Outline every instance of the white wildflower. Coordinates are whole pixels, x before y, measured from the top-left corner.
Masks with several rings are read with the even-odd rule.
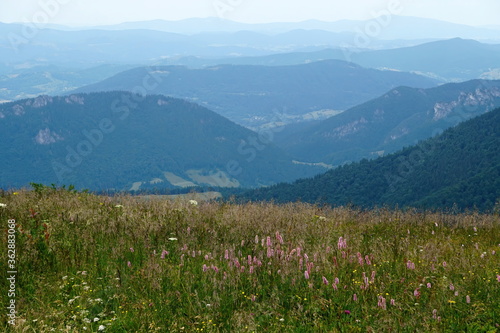
[[[100,318],[96,317],[92,320],[95,322],[99,321],[99,319]]]
[[[114,208],[123,208],[124,206],[119,204],[114,206],[116,207]]]
[[[0,203],[0,207],[5,208],[7,205],[3,203]]]
[[[198,204],[199,203],[195,200],[189,200],[189,204],[194,205],[192,206],[197,206]]]
[[[168,237],[168,240],[173,241],[177,241],[178,239],[174,237],[170,237],[169,239]]]
[[[104,331],[105,330],[105,326],[104,325],[100,325],[98,328],[98,331]]]

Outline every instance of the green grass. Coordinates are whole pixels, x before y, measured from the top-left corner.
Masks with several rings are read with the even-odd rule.
[[[126,196],[113,198],[39,187],[38,191],[0,192],[0,218],[4,240],[7,240],[7,219],[16,219],[17,278],[16,293],[18,316],[15,327],[8,324],[4,305],[0,324],[6,332],[97,332],[100,327],[109,332],[498,332],[500,323],[500,228],[498,215],[482,215],[475,213],[456,215],[379,210],[361,211],[350,208],[329,208],[298,203],[285,205],[257,204],[201,203],[194,205],[186,201],[143,200]],[[0,281],[2,306],[9,302],[7,279]],[[0,250],[2,257],[0,271],[7,272],[7,241]],[[345,247],[339,248],[339,237],[346,240]]]

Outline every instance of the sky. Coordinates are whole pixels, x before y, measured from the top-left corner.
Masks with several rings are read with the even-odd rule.
[[[398,15],[422,17],[476,26],[491,25],[500,25],[500,0],[326,0],[0,0],[0,22],[8,23],[17,22],[38,22],[76,26],[106,25],[127,22],[159,19],[168,20],[178,20],[196,17],[219,17],[235,21],[249,23],[280,22],[293,22],[314,19],[325,21],[335,21],[344,19],[367,20],[386,10],[395,10]]]

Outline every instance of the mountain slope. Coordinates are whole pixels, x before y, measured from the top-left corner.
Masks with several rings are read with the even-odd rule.
[[[472,40],[466,40],[458,38],[443,40],[426,43],[407,42],[410,46],[373,51],[361,51],[353,49],[327,49],[319,51],[308,52],[283,53],[257,57],[238,57],[219,59],[213,59],[193,57],[177,58],[170,58],[162,60],[162,64],[169,65],[184,65],[192,68],[217,65],[217,64],[262,65],[274,66],[281,65],[294,65],[329,59],[335,59],[353,62],[365,67],[374,68],[387,68],[402,71],[419,73],[431,77],[438,78],[444,82],[452,82],[483,78],[484,79],[500,79],[500,45],[482,43]]]
[[[200,69],[189,69],[185,67],[169,66],[163,67],[138,68],[126,71],[99,83],[80,88],[75,92],[84,92],[122,90],[132,91],[141,87],[146,77],[154,76],[156,82],[151,83],[148,92],[162,94],[180,98],[186,98],[201,104],[244,126],[255,127],[271,122],[286,122],[288,117],[294,117],[326,109],[342,110],[373,98],[399,85],[405,85],[422,88],[436,86],[436,81],[413,74],[389,71],[382,71],[367,69],[351,63],[335,60],[329,60],[302,65],[288,66],[238,66],[224,65]]]
[[[281,184],[247,193],[244,197],[253,200],[274,200],[278,202],[284,202],[300,200],[310,202],[338,205],[354,204],[365,207],[380,205],[398,206],[403,207],[408,206],[428,208],[450,208],[456,203],[460,209],[473,209],[490,210],[500,198],[500,108],[465,122],[444,132],[440,135],[394,154],[371,161],[365,160],[340,167],[310,179],[303,179],[291,184]]]
[[[474,40],[465,40],[458,38],[449,40],[432,42],[410,47],[386,50],[373,51],[351,54],[350,60],[363,66],[377,68],[388,68],[397,69],[402,71],[417,72],[448,81],[462,81],[481,78],[481,76],[487,76],[492,69],[500,69],[500,45],[496,44],[486,44],[478,42]]]
[[[429,137],[459,123],[459,122],[481,114],[500,106],[500,81],[475,80],[457,84],[448,84],[426,90],[404,87],[398,87],[378,98],[350,109],[336,116],[296,131],[283,131],[276,136],[276,143],[301,160],[309,162],[323,162],[336,165],[384,154],[390,153]]]
[[[5,162],[0,172],[0,187],[26,186],[29,182],[65,184],[73,184],[80,188],[101,189],[141,189],[155,187],[180,187],[202,185],[229,187],[266,185],[317,173],[314,168],[294,165],[291,158],[274,146],[263,136],[237,125],[209,110],[186,101],[154,95],[143,97],[124,92],[111,92],[55,97],[44,96],[0,105],[0,159]]]

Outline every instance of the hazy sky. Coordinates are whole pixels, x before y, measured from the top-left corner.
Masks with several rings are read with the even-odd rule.
[[[260,22],[297,21],[312,19],[331,21],[346,19],[371,19],[377,12],[392,7],[401,9],[400,15],[432,18],[446,21],[471,25],[500,25],[500,0],[494,0],[340,0],[147,0],[0,0],[0,22],[11,22],[42,21],[48,19],[50,23],[70,25],[97,25],[112,24],[130,21],[137,21],[157,19],[178,20],[193,17],[221,17],[236,21],[254,23]]]

